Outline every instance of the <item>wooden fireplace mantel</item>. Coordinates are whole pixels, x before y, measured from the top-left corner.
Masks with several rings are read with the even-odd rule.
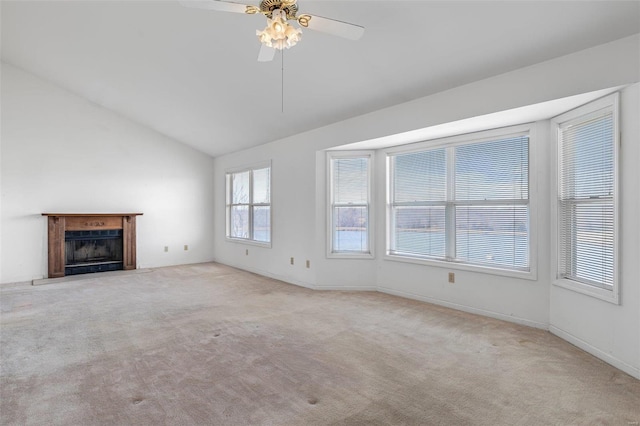
[[[48,278],[64,277],[65,273],[65,231],[112,230],[122,229],[123,247],[123,270],[129,270],[136,269],[136,217],[144,213],[41,213],[48,218]]]

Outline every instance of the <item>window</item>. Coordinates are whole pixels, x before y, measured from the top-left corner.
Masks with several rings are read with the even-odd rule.
[[[344,256],[362,255],[371,256],[371,246],[370,225],[371,221],[370,200],[371,154],[361,152],[354,155],[347,153],[331,153],[329,157],[329,186],[330,190],[329,235],[329,256]]]
[[[263,244],[271,244],[271,200],[270,196],[271,188],[271,165],[267,165],[254,168],[226,173],[227,213],[227,239],[251,241]]]
[[[557,246],[556,265],[556,284],[618,303],[616,269],[617,159],[618,134],[617,127],[617,94],[594,102],[553,119],[557,133],[557,153],[556,236]]]
[[[467,136],[441,146],[410,152],[389,153],[389,238],[387,254],[397,257],[452,262],[525,272],[530,270],[529,251],[529,131],[524,131],[471,142]]]

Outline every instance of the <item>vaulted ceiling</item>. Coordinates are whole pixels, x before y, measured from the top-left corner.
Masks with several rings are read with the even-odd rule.
[[[640,1],[326,1],[299,0],[299,11],[363,25],[366,29],[363,38],[356,42],[305,29],[300,43],[269,63],[255,61],[260,46],[254,31],[265,26],[265,17],[185,8],[177,1],[1,1],[2,61],[51,81],[94,102],[213,156],[251,147],[577,51],[640,32]],[[258,5],[258,0],[246,0],[247,4]]]

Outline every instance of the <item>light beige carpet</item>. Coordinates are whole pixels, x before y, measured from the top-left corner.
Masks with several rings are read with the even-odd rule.
[[[0,423],[22,425],[228,425],[263,424],[284,425],[341,424],[365,425],[386,424],[481,425],[600,424],[633,425],[640,421],[640,382],[546,332],[384,294],[308,290],[212,263],[159,269],[149,273],[103,277],[33,287],[26,285],[2,286]]]

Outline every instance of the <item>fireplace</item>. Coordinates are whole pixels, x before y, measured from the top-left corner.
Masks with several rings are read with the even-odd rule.
[[[48,252],[49,278],[55,278],[64,276],[99,272],[136,269],[136,217],[143,213],[112,213],[96,214],[64,213],[42,213],[48,217]]]
[[[99,272],[121,270],[123,269],[123,259],[122,230],[93,230],[91,231],[65,231],[65,275],[72,275]]]

